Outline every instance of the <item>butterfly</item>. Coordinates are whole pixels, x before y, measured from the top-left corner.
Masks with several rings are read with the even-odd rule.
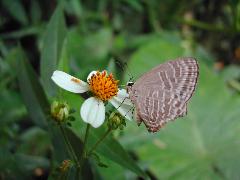
[[[143,122],[150,133],[151,132],[155,132],[161,129],[168,121],[176,119],[176,118],[185,116],[187,113],[187,104],[189,100],[192,96],[196,86],[199,74],[199,67],[197,61],[193,58],[188,57],[186,58],[179,58],[174,60],[170,60],[165,63],[159,65],[148,72],[142,75],[135,83],[131,82],[128,82],[127,87],[127,91],[131,100],[135,107],[135,114],[138,125],[139,125]]]

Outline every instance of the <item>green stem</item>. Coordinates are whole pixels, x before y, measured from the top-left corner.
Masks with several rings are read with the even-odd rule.
[[[77,167],[77,169],[81,169],[79,168],[81,167],[79,161],[78,163],[78,159],[72,147],[72,146],[69,141],[66,133],[64,127],[60,124],[59,126],[62,134],[64,138],[64,141],[66,145],[69,155],[71,156],[75,163]]]
[[[89,150],[88,156],[92,154],[93,152],[97,147],[107,136],[107,135],[111,133],[112,129],[109,128],[103,135],[95,144],[90,151]]]
[[[86,149],[87,143],[87,142],[89,134],[90,126],[91,128],[90,124],[87,124],[86,131],[85,130],[85,135],[83,145],[83,151],[80,159],[80,163],[83,164],[84,160],[87,156],[86,153],[86,151],[87,147]]]

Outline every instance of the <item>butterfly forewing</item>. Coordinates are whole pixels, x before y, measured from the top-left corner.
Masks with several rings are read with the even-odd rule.
[[[178,117],[186,116],[187,110],[187,102],[194,92],[198,77],[198,65],[195,59],[191,58],[178,58],[180,59],[172,60],[160,65],[150,71],[146,73],[140,78],[136,81],[129,93],[131,99],[136,107],[137,119],[139,123],[144,122],[149,131],[154,132],[159,130],[165,123]]]

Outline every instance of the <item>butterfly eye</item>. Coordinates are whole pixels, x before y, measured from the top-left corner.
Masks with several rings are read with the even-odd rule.
[[[128,81],[127,86],[133,86],[134,84],[134,82],[129,82]]]

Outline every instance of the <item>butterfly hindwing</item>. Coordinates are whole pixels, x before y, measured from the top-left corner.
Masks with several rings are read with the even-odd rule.
[[[132,96],[130,92],[130,97],[135,105],[139,121],[139,122],[143,121],[149,131],[154,132],[160,129],[165,123],[178,117],[186,116],[187,110],[187,102],[192,95],[194,91],[196,84],[198,76],[198,65],[195,59],[191,58],[180,58],[173,61],[169,61],[165,63],[158,66],[150,71],[146,73],[133,85],[132,90]]]

